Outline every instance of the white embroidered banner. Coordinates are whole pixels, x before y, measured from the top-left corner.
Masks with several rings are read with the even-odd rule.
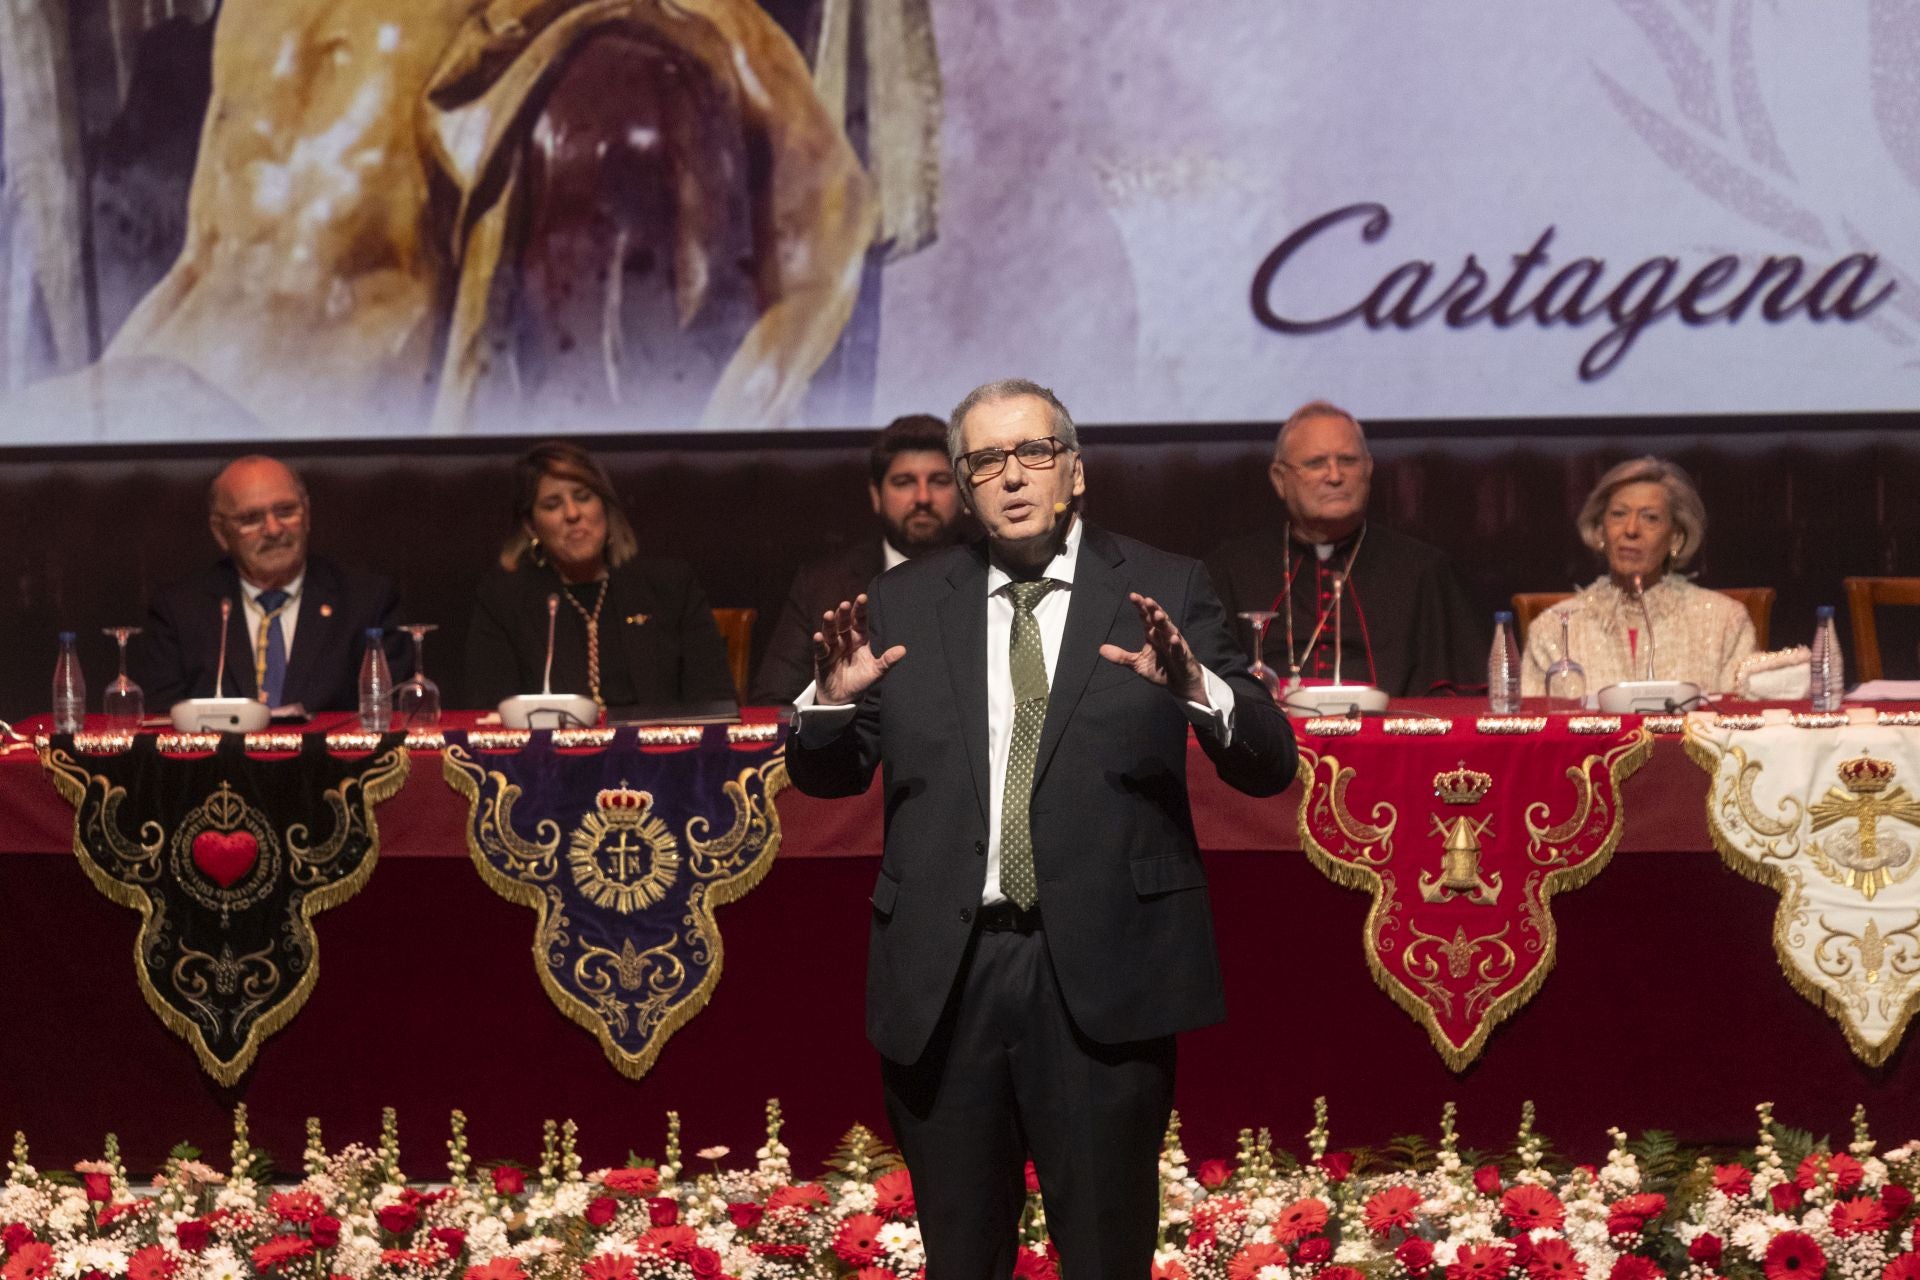
[[[1871,724],[1817,727],[1698,715],[1689,718],[1686,742],[1689,754],[1712,775],[1707,818],[1716,845],[1731,868],[1781,892],[1773,933],[1775,952],[1791,985],[1839,1020],[1856,1055],[1873,1066],[1892,1055],[1920,1001],[1920,806],[1920,730]]]

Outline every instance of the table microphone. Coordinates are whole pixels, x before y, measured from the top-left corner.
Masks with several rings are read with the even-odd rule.
[[[548,626],[542,691],[538,694],[522,694],[505,699],[496,708],[504,726],[511,728],[536,728],[591,727],[597,723],[599,708],[593,699],[579,695],[554,694],[551,689],[551,671],[555,650],[557,616],[560,600],[559,593],[549,593],[546,600]],[[546,723],[536,723],[536,718],[543,718]]]
[[[1654,675],[1654,632],[1641,575],[1633,576],[1633,595],[1642,620],[1646,647],[1645,676],[1642,680],[1629,680],[1598,690],[1598,709],[1609,714],[1659,714],[1685,711],[1698,703],[1701,693],[1700,687],[1692,682],[1656,679]]]
[[[1333,685],[1299,686],[1297,673],[1293,685],[1286,690],[1281,704],[1289,714],[1323,716],[1343,715],[1354,716],[1369,712],[1380,713],[1387,709],[1390,699],[1382,690],[1370,685],[1344,683],[1342,677],[1343,642],[1341,601],[1347,575],[1336,572],[1332,577],[1332,618],[1334,625],[1334,662]],[[1310,653],[1328,619],[1324,614],[1307,646]]]
[[[215,695],[209,698],[191,698],[175,703],[170,710],[170,717],[176,730],[183,732],[255,732],[266,729],[270,721],[270,709],[260,699],[222,696],[231,617],[233,605],[231,598],[223,597],[220,601],[220,637],[216,670]]]

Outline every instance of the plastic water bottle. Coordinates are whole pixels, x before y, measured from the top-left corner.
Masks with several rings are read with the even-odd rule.
[[[86,704],[86,685],[76,649],[76,633],[68,631],[59,632],[59,652],[53,677],[52,702],[53,725],[55,733],[76,733],[83,728]]]
[[[1810,665],[1811,669],[1810,689],[1812,710],[1816,712],[1837,712],[1842,709],[1844,690],[1843,658],[1839,645],[1832,606],[1819,606],[1816,615],[1816,628],[1811,651]]]
[[[1488,662],[1488,693],[1490,710],[1497,714],[1515,714],[1521,709],[1520,656],[1514,630],[1513,613],[1506,611],[1496,612],[1494,635]]]
[[[365,631],[365,649],[358,679],[358,705],[360,722],[367,731],[387,732],[391,722],[392,679],[381,642],[382,632],[377,627]]]

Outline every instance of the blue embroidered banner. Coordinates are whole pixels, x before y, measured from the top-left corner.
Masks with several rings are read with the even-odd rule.
[[[718,725],[680,729],[621,729],[569,734],[448,732],[443,775],[469,802],[467,837],[472,858],[490,888],[538,913],[533,951],[542,984],[563,1014],[595,1034],[609,1059],[625,1076],[638,1079],[650,1069],[668,1039],[706,1005],[721,975],[723,947],[713,908],[744,896],[770,869],[781,838],[774,797],[787,783],[780,728],[770,725]]]

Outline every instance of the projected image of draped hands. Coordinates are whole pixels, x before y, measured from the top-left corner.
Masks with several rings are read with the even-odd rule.
[[[7,124],[4,162],[32,258],[8,279],[3,385],[25,389],[0,426],[52,435],[54,421],[100,436],[515,429],[563,419],[568,429],[779,426],[790,423],[854,317],[878,307],[876,266],[933,240],[939,81],[924,0],[875,0],[864,27],[822,0],[712,1],[432,0],[398,7],[372,0],[174,0],[141,6],[82,0],[22,0],[0,10],[0,85]],[[871,399],[871,360],[840,358],[823,395]],[[889,114],[882,130],[865,96],[884,91]],[[821,44],[810,61],[788,31]]]
[[[1260,324],[1280,333],[1304,336],[1361,324],[1368,329],[1562,327],[1597,331],[1576,365],[1581,382],[1598,381],[1623,365],[1647,332],[1672,320],[1691,327],[1855,321],[1897,349],[1920,338],[1920,291],[1909,286],[1919,265],[1883,257],[1874,232],[1884,218],[1889,234],[1911,219],[1913,207],[1857,195],[1863,184],[1835,180],[1858,174],[1827,172],[1829,154],[1788,154],[1772,103],[1797,86],[1769,83],[1755,48],[1755,0],[1614,0],[1619,11],[1641,31],[1648,57],[1639,66],[1593,68],[1599,85],[1623,122],[1666,169],[1758,233],[1751,244],[1704,244],[1691,254],[1658,254],[1626,263],[1595,257],[1549,224],[1526,247],[1484,245],[1454,263],[1383,256],[1381,275],[1364,295],[1308,304],[1292,286],[1318,253],[1388,250],[1395,218],[1387,204],[1367,201],[1344,205],[1305,221],[1279,241],[1253,272],[1252,309]],[[1888,166],[1920,195],[1920,80],[1911,73],[1920,57],[1920,19],[1911,5],[1883,0],[1867,7],[1867,66],[1847,68],[1850,76],[1869,85],[1877,141]],[[1852,149],[1834,147],[1829,132],[1800,130],[1800,138],[1819,139],[1822,152],[1853,157]],[[1664,78],[1664,96],[1647,91]]]

